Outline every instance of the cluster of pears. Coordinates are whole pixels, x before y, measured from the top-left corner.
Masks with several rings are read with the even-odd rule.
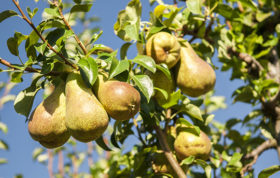
[[[146,54],[152,57],[157,64],[164,63],[170,69],[172,81],[161,71],[157,70],[155,74],[149,74],[155,87],[166,90],[168,98],[164,97],[162,93],[156,90],[154,97],[159,104],[162,105],[170,100],[170,95],[177,87],[185,94],[192,97],[197,97],[207,93],[214,88],[216,80],[216,76],[214,71],[210,65],[198,56],[190,44],[182,39],[178,39],[173,35],[166,32],[159,32],[149,38],[146,45]],[[207,135],[201,130],[199,135],[191,132],[189,128],[183,127],[177,128],[178,135],[175,130],[167,134],[172,136],[175,140],[169,142],[170,147],[174,148],[176,157],[178,160],[182,160],[190,156],[193,156],[200,159],[207,160],[209,157],[211,149],[211,142]],[[172,170],[168,162],[164,158],[163,153],[156,153],[154,156],[153,168],[155,172],[166,173],[168,172],[172,174]]]
[[[177,87],[185,94],[192,97],[197,97],[202,95],[213,89],[216,81],[216,76],[214,71],[210,65],[199,57],[188,42],[182,39],[178,39],[173,35],[169,33],[165,32],[159,32],[150,37],[147,42],[146,47],[146,54],[152,57],[156,63],[162,63],[166,64],[169,69],[174,72],[174,76],[175,80],[170,82],[167,85],[166,82],[168,81],[166,76],[159,71],[152,77],[154,84],[154,86],[166,90],[168,93],[173,91]],[[163,95],[155,93],[157,101],[162,103]]]
[[[28,126],[28,130],[32,138],[37,141],[46,148],[55,148],[63,145],[71,136],[77,140],[83,142],[89,142],[95,140],[101,136],[107,128],[109,121],[108,113],[113,118],[117,120],[127,120],[134,116],[140,109],[140,94],[134,87],[129,84],[124,82],[108,80],[105,76],[100,75],[93,88],[88,87],[83,80],[79,72],[70,72],[67,77],[66,82],[62,81],[57,85],[52,93],[35,108],[29,119]]]

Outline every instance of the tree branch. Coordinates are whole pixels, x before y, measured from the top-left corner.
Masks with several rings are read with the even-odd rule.
[[[17,71],[21,71],[23,69],[17,68],[17,66],[15,66],[2,58],[0,58],[0,63],[4,65],[13,70]],[[24,71],[32,73],[41,73],[41,69],[37,69],[30,67],[26,67],[24,70]],[[46,74],[45,75],[53,76],[57,76],[61,73],[58,72],[52,71]]]
[[[146,144],[146,143],[142,137],[140,130],[138,126],[138,124],[135,118],[133,118],[133,123],[137,130],[139,140],[140,140],[144,147],[148,146]]]
[[[16,6],[20,12],[22,16],[23,20],[25,20],[32,28],[44,43],[46,43],[49,49],[51,50],[64,60],[65,64],[69,65],[70,66],[75,69],[78,69],[77,66],[76,66],[68,61],[64,56],[53,48],[41,34],[34,25],[27,17],[22,10],[19,4],[20,3],[15,0],[12,0],[13,2]]]
[[[59,6],[57,0],[54,0],[54,5],[57,7],[62,20],[63,20],[64,24],[67,26],[68,30],[72,31],[74,35],[74,37],[78,44],[81,48],[86,56],[87,52],[87,51],[85,47],[78,37],[75,33],[71,26],[70,25],[65,18],[63,14],[62,10]]]
[[[253,160],[242,168],[241,172],[242,178],[246,172],[251,170],[253,165],[255,164],[259,156],[265,151],[269,149],[277,147],[277,141],[274,139],[269,139],[271,140],[267,140],[264,142],[251,152],[244,156],[246,157],[243,158],[248,159],[254,158],[253,159]]]
[[[158,126],[155,126],[155,129],[157,134],[158,140],[159,138],[160,145],[162,149],[163,150],[166,157],[171,166],[176,173],[179,178],[187,178],[186,174],[184,172],[177,161],[174,157],[168,145],[165,134],[162,131]]]

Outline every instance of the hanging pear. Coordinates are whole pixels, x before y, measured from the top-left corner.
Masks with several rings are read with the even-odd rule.
[[[216,81],[216,76],[214,71],[210,65],[199,57],[188,42],[184,43],[186,45],[181,47],[181,49],[180,53],[181,59],[176,67],[176,81],[177,85],[181,90],[184,93],[192,97],[197,97],[204,94],[213,89]]]
[[[33,139],[37,141],[42,145],[47,148],[55,148],[63,145],[70,138],[70,134],[65,125],[65,114],[66,100],[64,92],[65,88],[65,82],[61,81],[59,85],[55,88],[51,95],[48,96],[43,102],[38,105],[31,115],[29,119],[28,125],[28,129],[29,133]]]
[[[150,37],[147,42],[146,47],[146,54],[154,59],[156,63],[164,63],[169,67],[167,68],[172,68],[179,61],[180,57],[180,45],[175,36],[169,33],[165,32],[159,32]]]
[[[96,93],[99,100],[102,104],[109,115],[116,120],[121,120],[119,121],[127,120],[133,117],[140,109],[140,94],[134,87],[129,84],[128,83],[119,81],[111,80],[106,81],[106,77],[103,75],[99,75],[94,87],[95,93]]]
[[[183,160],[188,157],[190,156],[194,156],[197,158],[201,159],[206,160],[209,158],[211,150],[212,147],[211,142],[207,135],[202,131],[200,131],[200,135],[199,136],[187,131],[182,130],[178,135],[175,140],[174,144],[174,148],[178,159]]]
[[[70,132],[73,137],[78,140],[82,142],[87,142],[95,140],[101,136],[107,128],[109,120],[108,116],[105,110],[101,104],[97,99],[90,88],[88,88],[82,79],[80,74],[72,72],[68,75],[66,83],[66,125]]]

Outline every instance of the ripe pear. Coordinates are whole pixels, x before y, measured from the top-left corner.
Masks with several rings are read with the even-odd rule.
[[[184,44],[186,45],[181,47],[181,49],[180,53],[181,59],[178,63],[176,70],[176,83],[183,93],[192,97],[197,97],[204,94],[213,89],[216,81],[216,76],[214,71],[210,65],[199,57],[188,42]]]
[[[200,135],[199,136],[194,134],[193,133],[182,130],[178,135],[175,140],[174,144],[174,148],[178,159],[182,160],[190,156],[194,156],[197,158],[201,159],[206,160],[209,158],[211,150],[211,142],[207,135],[202,131],[200,131]]]
[[[116,120],[121,120],[119,121],[127,120],[133,117],[140,109],[140,98],[141,100],[140,94],[134,87],[127,83],[114,80],[106,80],[106,77],[103,75],[99,75],[94,87],[95,93],[96,93],[99,100],[109,115]]]
[[[66,95],[66,127],[69,129],[72,136],[79,141],[83,142],[87,142],[95,140],[101,136],[107,128],[109,121],[108,115],[102,105],[95,96],[90,88],[88,88],[81,77],[80,73],[75,73],[73,72],[68,75],[66,83],[66,87],[65,91]]]
[[[172,68],[179,61],[180,57],[180,45],[175,36],[169,33],[165,32],[159,32],[150,37],[147,42],[146,47],[146,54],[154,59],[156,63],[164,63],[169,67],[167,68]]]
[[[28,124],[28,130],[32,138],[37,141],[42,145],[47,148],[55,148],[63,145],[70,138],[70,134],[65,125],[65,114],[66,100],[64,92],[65,88],[65,82],[61,82],[48,97],[39,104],[30,116]]]
[[[167,92],[168,96],[166,99],[163,94],[159,91],[155,90],[154,98],[156,99],[157,103],[161,106],[168,102],[170,100],[171,94],[175,89],[175,83],[173,77],[173,75],[171,75],[171,81],[162,71],[158,70],[157,69],[156,73],[152,74],[150,74],[150,77],[153,82],[154,87],[165,90]]]

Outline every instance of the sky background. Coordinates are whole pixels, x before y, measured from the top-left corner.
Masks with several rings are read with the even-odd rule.
[[[48,177],[47,167],[39,163],[32,160],[32,153],[35,148],[41,147],[39,143],[32,140],[27,131],[27,125],[25,122],[25,117],[16,113],[13,107],[13,103],[9,101],[0,112],[0,121],[6,123],[9,129],[8,134],[0,133],[0,138],[5,140],[9,146],[9,150],[7,151],[0,150],[0,158],[4,158],[8,159],[8,164],[0,165],[0,178],[10,178],[17,174],[23,174],[24,177],[29,178],[47,178]],[[92,24],[93,26],[97,26],[104,31],[98,42],[109,46],[115,49],[119,49],[124,42],[114,35],[113,26],[117,18],[117,15],[119,11],[125,8],[129,0],[96,0],[94,3],[89,15],[94,15],[99,17],[100,21]],[[215,112],[215,120],[223,122],[231,118],[244,118],[252,109],[250,105],[239,103],[232,104],[233,101],[231,95],[234,90],[243,84],[240,80],[231,81],[229,80],[231,72],[220,72],[216,70],[217,79],[215,89],[215,95],[221,95],[226,97],[226,102],[228,106],[226,109]],[[13,17],[0,23],[0,56],[12,63],[18,62],[18,59],[14,56],[10,54],[6,44],[7,39],[12,36],[17,31],[27,35],[32,31],[29,25],[21,19],[17,17]],[[279,164],[279,163],[276,151],[270,150],[262,154],[254,166],[257,175],[262,169]],[[26,1],[20,0],[20,4],[23,10],[28,6],[32,9],[38,6],[39,10],[33,20],[34,24],[37,26],[41,19],[41,13],[43,8],[47,6],[46,2],[41,0],[37,4],[32,0],[28,0]],[[12,90],[12,94],[16,94],[30,85],[30,74],[24,76],[24,82],[17,86]],[[151,11],[147,0],[142,0],[142,20],[148,20],[149,11]],[[6,0],[1,3],[0,12],[9,9],[16,11],[18,11],[11,0]],[[39,92],[34,102],[33,107],[37,106],[41,101],[42,92]],[[137,53],[135,48],[130,48],[128,57],[131,58],[135,57]],[[0,81],[7,81],[7,73],[0,73]],[[216,57],[211,60],[217,67],[221,67],[221,64]],[[79,150],[86,150],[86,144],[79,144]],[[25,55],[22,44],[20,53],[23,59]],[[78,26],[73,27],[75,32],[78,32],[82,29]],[[87,168],[82,167],[81,171],[88,172]],[[279,173],[272,176],[273,178],[280,177]],[[172,3],[171,0],[166,0],[165,3]]]

